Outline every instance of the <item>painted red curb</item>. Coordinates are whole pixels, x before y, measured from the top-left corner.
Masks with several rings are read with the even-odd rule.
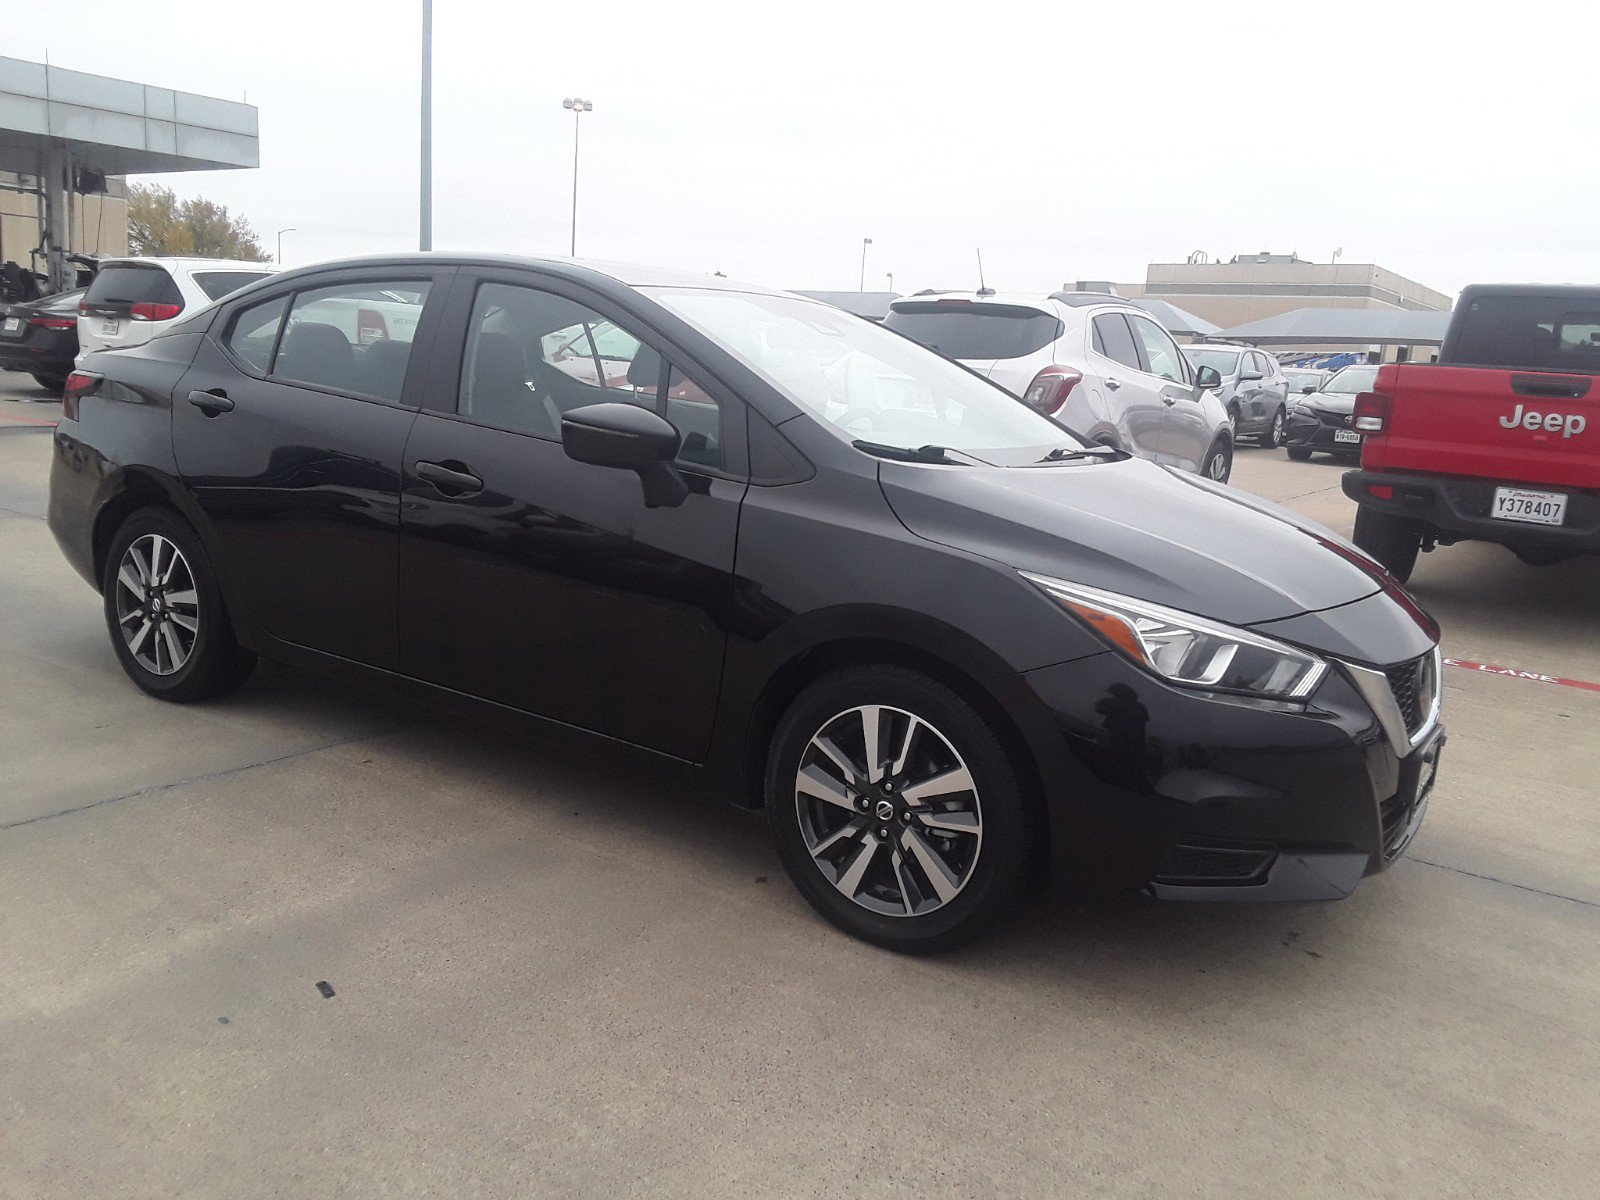
[[[1532,681],[1600,692],[1600,683],[1559,677],[1502,666],[1446,657],[1443,661],[1445,665]]]
[[[0,413],[0,424],[12,424],[53,428],[59,425],[59,421],[53,420],[11,416],[7,414]]]

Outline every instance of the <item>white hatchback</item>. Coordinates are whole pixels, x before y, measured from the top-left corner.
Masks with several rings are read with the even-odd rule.
[[[178,318],[281,269],[272,263],[196,258],[153,257],[104,260],[78,307],[78,361],[92,351],[141,345]]]
[[[1174,467],[1225,481],[1231,471],[1234,428],[1214,393],[1197,385],[1196,372],[1168,332],[1149,314],[1115,295],[1061,291],[1046,297],[978,292],[918,294],[894,301],[883,323],[991,380],[1087,440],[1107,444]]]

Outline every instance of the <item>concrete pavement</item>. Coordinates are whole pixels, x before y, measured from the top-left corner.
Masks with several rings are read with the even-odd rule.
[[[1138,906],[1112,913],[1041,905],[989,942],[941,960],[900,959],[849,940],[816,920],[781,875],[762,823],[621,762],[539,746],[269,666],[227,701],[182,709],[145,698],[118,671],[93,593],[64,565],[42,521],[49,432],[0,425],[0,1196],[669,1195],[1592,1197],[1600,1174],[1600,816],[1599,693],[1451,669],[1445,677],[1451,739],[1429,820],[1408,858],[1339,905],[1287,908]],[[1594,610],[1600,562],[1533,570],[1493,547],[1458,547],[1421,560],[1415,590],[1445,623],[1448,654],[1600,681]],[[1244,448],[1235,482],[1349,531],[1336,468]]]

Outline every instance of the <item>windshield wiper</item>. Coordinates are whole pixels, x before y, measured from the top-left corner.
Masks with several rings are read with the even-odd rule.
[[[958,461],[949,457],[949,453],[945,447],[929,444],[914,448],[885,444],[864,440],[855,440],[851,443],[854,448],[878,457],[897,461],[961,465]]]
[[[1103,458],[1110,461],[1133,457],[1130,453],[1113,446],[1098,445],[1078,450],[1071,450],[1066,447],[1057,447],[1048,452],[1039,462],[1057,462],[1089,458]]]

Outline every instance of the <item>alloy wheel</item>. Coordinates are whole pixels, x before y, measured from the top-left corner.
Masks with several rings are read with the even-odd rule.
[[[969,768],[947,738],[930,723],[903,709],[865,704],[839,713],[820,727],[802,753],[795,781],[796,810],[805,845],[819,871],[846,899],[873,912],[894,917],[921,916],[944,907],[960,894],[971,878],[983,841],[980,797]]]
[[[1228,475],[1228,468],[1227,455],[1219,448],[1213,452],[1206,465],[1206,475],[1215,482],[1226,482]]]
[[[175,543],[158,533],[142,535],[127,546],[119,565],[115,588],[117,624],[127,650],[139,665],[153,674],[166,677],[180,671],[193,654],[199,631],[199,600],[191,567]]]
[[[1285,441],[1285,418],[1283,410],[1279,409],[1274,416],[1270,434],[1270,447],[1275,448],[1282,446]]]

